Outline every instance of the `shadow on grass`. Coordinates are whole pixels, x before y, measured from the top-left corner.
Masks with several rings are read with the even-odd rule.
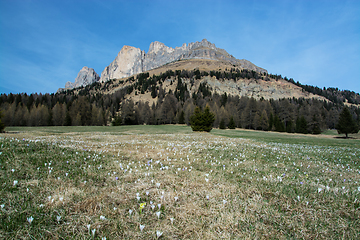
[[[349,137],[341,136],[337,136],[333,138],[338,139],[357,139],[359,138],[353,137]]]

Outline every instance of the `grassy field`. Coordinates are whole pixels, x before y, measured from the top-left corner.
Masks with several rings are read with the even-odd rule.
[[[187,134],[192,132],[191,128],[185,125],[135,125],[133,126],[66,126],[44,127],[8,127],[4,130],[11,133],[26,132],[34,132],[50,134],[56,134],[76,132],[82,133],[87,132],[111,133],[116,134],[171,134],[182,133]]]
[[[355,139],[338,139],[335,132],[328,132],[319,136],[286,134],[243,130],[214,130],[210,133],[192,133],[190,126],[161,126],[77,127],[5,128],[9,133],[0,135],[0,238],[5,239],[211,239],[360,239],[360,139],[354,134]]]

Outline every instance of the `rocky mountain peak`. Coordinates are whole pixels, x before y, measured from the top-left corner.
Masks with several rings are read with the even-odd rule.
[[[208,39],[204,39],[200,42],[190,43],[189,45],[189,49],[194,49],[202,47],[213,49],[217,49],[216,48],[215,44],[214,44],[210,42],[206,40]]]
[[[143,67],[142,63],[145,53],[138,48],[133,47],[125,45],[120,51],[117,56],[111,64],[104,69],[102,73],[100,78],[100,82],[104,82],[110,80],[110,79],[126,77],[143,71]]]
[[[102,72],[100,81],[103,82],[110,79],[127,77],[139,73],[147,71],[162,66],[171,62],[186,59],[207,59],[231,62],[233,65],[237,65],[241,67],[260,72],[266,72],[266,70],[258,67],[250,62],[245,60],[238,60],[224,50],[217,47],[206,39],[204,39],[200,42],[190,43],[188,45],[185,43],[180,47],[172,48],[167,46],[163,43],[157,41],[150,43],[149,50],[146,54],[144,52],[137,48],[126,46],[120,51],[116,59]]]
[[[187,44],[185,43],[180,47],[172,48],[167,46],[163,43],[156,41],[151,43],[147,53],[141,49],[127,45],[123,46],[112,63],[103,70],[100,79],[93,69],[85,67],[81,69],[74,83],[68,82],[65,87],[68,88],[73,88],[93,83],[95,81],[105,82],[111,79],[118,79],[154,69],[175,61],[190,59],[205,59],[229,62],[235,66],[260,72],[267,72],[266,70],[261,68],[246,60],[239,60],[229,54],[224,50],[217,47],[206,39],[204,39],[200,42],[196,42]]]
[[[65,89],[70,89],[74,88],[88,85],[93,83],[99,81],[100,78],[93,68],[90,68],[86,66],[84,66],[79,72],[76,78],[74,83],[70,82],[70,81],[65,84]]]
[[[154,42],[152,42],[149,47],[149,50],[147,54],[153,53],[157,54],[159,52],[164,52],[171,53],[175,50],[173,48],[169,47],[168,47],[163,43],[156,41]]]

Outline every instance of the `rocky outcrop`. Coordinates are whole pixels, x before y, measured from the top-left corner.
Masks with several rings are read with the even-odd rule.
[[[111,79],[120,78],[143,72],[143,63],[145,55],[145,52],[137,48],[129,46],[124,46],[118,54],[114,61],[110,65],[105,68],[101,74],[100,82],[104,82]]]
[[[239,60],[229,54],[224,50],[216,47],[215,44],[208,42],[205,38],[200,42],[184,44],[181,47],[171,48],[160,42],[155,42],[151,43],[147,54],[138,48],[128,46],[124,46],[111,64],[105,68],[101,75],[100,81],[104,82],[110,79],[117,79],[126,77],[153,69],[175,61],[187,59],[206,59],[224,61],[230,62],[234,65],[259,72],[267,72],[266,70],[261,68],[246,60]]]
[[[86,66],[84,66],[79,72],[76,78],[75,77],[75,82],[73,83],[69,81],[65,84],[65,89],[63,89],[63,90],[75,88],[88,85],[93,83],[99,81],[100,78],[93,68],[89,68]]]

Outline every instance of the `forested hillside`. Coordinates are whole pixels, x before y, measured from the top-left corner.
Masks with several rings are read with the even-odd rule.
[[[1,94],[0,99],[0,105],[3,116],[2,120],[6,126],[96,125],[145,124],[188,124],[196,106],[204,108],[207,104],[215,115],[214,127],[219,127],[220,123],[226,127],[233,118],[236,127],[251,129],[307,133],[319,133],[324,129],[334,129],[345,102],[350,104],[351,115],[359,123],[360,116],[359,101],[359,94],[348,91],[341,91],[332,88],[324,89],[302,85],[279,75],[274,75],[246,70],[230,69],[226,71],[202,71],[170,70],[160,74],[151,76],[147,73],[142,73],[126,79],[113,80],[103,83],[95,83],[88,86],[53,94]],[[266,100],[262,98],[257,98],[218,93],[205,82],[197,82],[207,76],[214,77],[220,82],[254,80],[260,79],[266,81],[282,79],[301,87],[306,91],[314,92],[328,99],[322,100],[311,98],[290,98]],[[150,97],[148,100],[132,100],[141,95]]]

